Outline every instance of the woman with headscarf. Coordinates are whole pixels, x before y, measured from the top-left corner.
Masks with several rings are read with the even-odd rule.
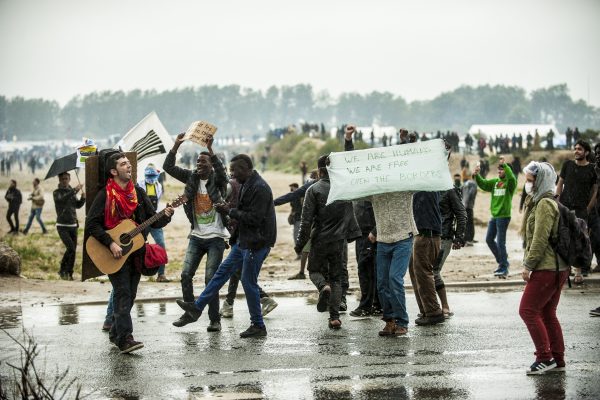
[[[558,205],[553,198],[557,174],[550,163],[531,161],[525,169],[527,198],[525,208],[525,214],[520,232],[525,243],[522,277],[527,282],[520,302],[519,313],[526,325],[535,346],[535,361],[527,370],[528,375],[542,374],[549,370],[564,371],[565,367],[563,336],[561,326],[555,313],[560,299],[562,287],[569,274],[568,266],[555,252],[549,241],[550,237],[556,237],[558,229],[559,217]]]

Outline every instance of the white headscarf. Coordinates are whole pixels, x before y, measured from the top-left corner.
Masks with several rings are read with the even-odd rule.
[[[554,193],[556,183],[557,175],[551,163],[531,161],[524,169],[524,173],[534,175],[536,178],[532,194],[534,202],[538,202],[546,193]]]

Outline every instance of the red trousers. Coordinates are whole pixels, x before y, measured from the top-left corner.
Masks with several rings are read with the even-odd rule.
[[[558,273],[554,271],[534,271],[531,275],[522,296],[519,308],[519,314],[525,323],[536,348],[536,361],[547,361],[554,358],[559,366],[564,365],[564,341],[561,326],[556,316],[556,311],[560,298],[562,287],[570,272],[564,271]]]

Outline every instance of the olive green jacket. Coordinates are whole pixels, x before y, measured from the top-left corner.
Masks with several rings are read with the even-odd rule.
[[[559,270],[563,271],[569,268],[560,257],[556,257],[549,240],[551,235],[555,239],[558,231],[559,213],[558,206],[553,198],[549,195],[540,199],[537,203],[533,204],[526,212],[525,247],[523,266],[530,271],[551,270],[556,271],[556,258],[559,262]]]

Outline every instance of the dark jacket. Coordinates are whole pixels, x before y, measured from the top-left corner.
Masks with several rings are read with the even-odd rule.
[[[440,200],[440,192],[426,192],[422,191],[414,194],[413,201],[413,207],[415,223],[420,234],[426,234],[441,235],[442,227],[442,222],[439,204]]]
[[[79,226],[77,218],[76,209],[81,208],[85,203],[85,198],[77,199],[75,190],[71,187],[63,188],[59,186],[53,193],[53,195],[57,217],[56,224],[71,225],[76,224]]]
[[[440,210],[442,217],[442,239],[454,240],[455,238],[464,244],[464,238],[466,227],[466,223],[467,217],[466,210],[462,202],[460,194],[460,189],[454,188],[444,192],[440,201]]]
[[[353,201],[353,208],[355,217],[359,227],[363,235],[367,235],[376,229],[375,219],[372,205],[370,201],[360,200],[358,201]]]
[[[8,204],[8,209],[10,210],[14,210],[18,208],[22,202],[22,195],[20,191],[15,187],[13,188],[8,188],[8,189],[5,195],[5,199],[7,200]]]
[[[194,213],[195,207],[194,205],[196,196],[200,183],[200,177],[197,172],[179,167],[175,165],[176,153],[169,151],[163,165],[165,172],[181,182],[185,184],[184,193],[188,199],[188,202],[184,204],[184,210],[191,224],[191,229],[194,229]],[[223,202],[226,195],[228,178],[222,163],[216,155],[211,155],[211,161],[214,171],[209,174],[206,185],[207,192],[213,204]],[[223,224],[227,226],[227,220],[224,214]]]
[[[293,192],[289,192],[279,197],[274,200],[274,205],[277,206],[289,203],[295,200],[300,199],[305,196],[305,194],[309,187],[313,185],[313,184],[318,181],[314,180],[310,180]]]
[[[106,232],[104,224],[104,211],[106,200],[106,191],[103,187],[97,194],[88,211],[85,223],[85,227],[86,235],[92,235],[105,246],[109,247],[113,240]],[[138,205],[131,218],[139,225],[156,214],[156,213],[150,200],[143,189],[136,185],[135,188],[138,200]],[[161,228],[165,226],[170,222],[171,218],[164,215],[151,225],[152,228]],[[146,240],[149,230],[149,228],[141,232]]]
[[[361,231],[363,235],[367,235],[372,232],[376,232],[376,224],[373,209],[371,202],[364,200],[359,200],[357,201],[353,201],[353,209],[356,220]],[[344,140],[344,151],[354,151],[353,139],[349,140]]]
[[[255,170],[252,174],[242,186],[239,194],[237,207],[229,210],[229,217],[236,219],[238,223],[237,231],[231,241],[233,243],[237,242],[242,249],[248,249],[257,250],[266,247],[273,247],[275,243],[277,233],[275,212],[271,188],[269,186]]]
[[[311,238],[311,226],[314,231],[312,234],[312,242],[326,243],[343,239],[354,239],[361,236],[361,233],[353,213],[352,203],[348,201],[336,201],[326,206],[326,204],[330,188],[330,182],[328,177],[323,177],[309,188],[306,193],[303,206],[301,223],[298,235],[298,240],[295,249],[302,249]]]

